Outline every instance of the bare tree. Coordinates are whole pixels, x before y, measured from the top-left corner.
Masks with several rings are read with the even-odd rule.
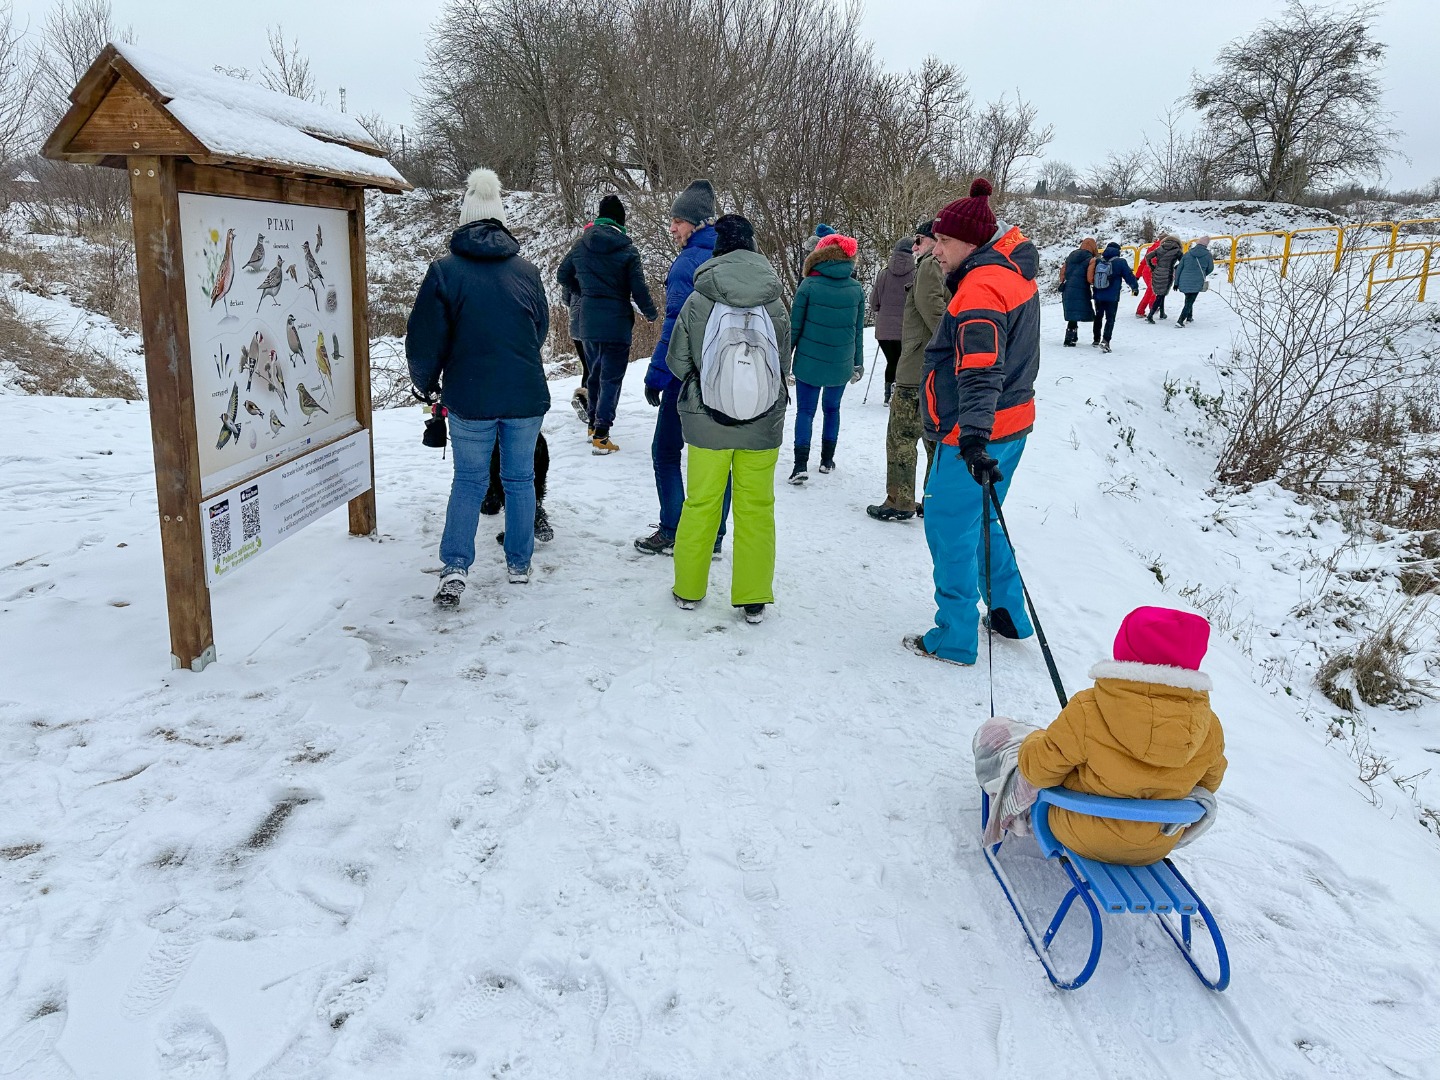
[[[301,50],[297,39],[286,41],[282,24],[267,29],[268,60],[262,64],[258,80],[269,90],[306,101],[324,103],[326,95],[322,92],[317,92],[309,58]]]
[[[1043,189],[1037,189],[1037,194],[1052,195],[1073,191],[1078,183],[1079,175],[1074,167],[1068,163],[1057,159],[1046,159],[1041,166],[1038,183]]]
[[[37,120],[47,135],[69,106],[68,95],[107,44],[113,41],[134,41],[134,35],[129,27],[121,28],[115,24],[110,0],[59,0],[46,15],[34,57],[34,92],[39,112]]]
[[[1004,96],[987,104],[974,119],[969,135],[970,157],[977,170],[989,176],[997,194],[1011,191],[1023,180],[1027,161],[1039,158],[1053,137],[1053,126],[1039,126],[1037,108],[1019,96],[1018,90],[1013,106]]]
[[[1379,173],[1384,162],[1396,152],[1391,148],[1397,134],[1384,107],[1380,72],[1387,47],[1373,36],[1380,5],[1370,0],[1341,11],[1300,0],[1288,0],[1282,17],[1262,23],[1250,36],[1228,44],[1217,57],[1215,74],[1194,82],[1189,98],[1218,142],[1219,155],[1233,177],[1252,185],[1260,198],[1297,200],[1314,188],[1341,178]]]
[[[27,148],[34,136],[33,87],[29,60],[24,42],[25,30],[15,24],[10,0],[0,3],[0,168],[8,169],[17,157]],[[10,180],[9,175],[0,175],[0,185]]]
[[[1126,199],[1134,196],[1146,172],[1146,153],[1142,150],[1125,152],[1110,152],[1103,161],[1090,168],[1086,175],[1086,182],[1092,194],[1103,199]]]

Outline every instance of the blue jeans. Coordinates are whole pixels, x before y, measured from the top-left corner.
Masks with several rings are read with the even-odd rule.
[[[629,363],[630,343],[621,342],[584,341],[584,349],[589,365],[589,371],[587,387],[591,426],[599,433],[607,434],[615,419],[623,381]]]
[[[807,448],[811,445],[813,422],[818,404],[823,409],[822,441],[828,443],[837,442],[840,422],[840,404],[847,384],[822,388],[797,380],[796,385],[796,397],[797,409],[795,427],[794,444],[797,449]]]
[[[468,570],[475,558],[475,541],[481,505],[488,484],[491,455],[499,439],[501,482],[505,495],[505,530],[504,549],[507,567],[518,570],[529,569],[533,553],[536,504],[534,484],[534,453],[543,417],[490,420],[468,420],[451,414],[448,419],[454,464],[454,474],[439,552],[443,567]]]
[[[673,378],[662,393],[652,444],[652,460],[660,509],[659,530],[672,540],[676,535],[685,499],[685,488],[681,465],[684,442],[678,404],[683,383]],[[730,513],[732,485],[727,481],[718,536],[723,539]]]
[[[936,606],[935,626],[924,637],[924,647],[930,654],[961,663],[973,664],[977,659],[979,628],[977,607],[984,585],[983,489],[970,474],[954,446],[938,445],[925,490],[924,532],[933,558]],[[1028,637],[1034,631],[1024,607],[1021,579],[1011,550],[992,514],[991,521],[991,576],[993,607],[1006,609],[1021,637]],[[998,462],[1005,479],[994,488],[1002,504],[1024,450],[1025,438],[989,445],[989,452]]]

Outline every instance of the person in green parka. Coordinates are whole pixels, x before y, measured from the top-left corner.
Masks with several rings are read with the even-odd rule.
[[[743,608],[747,622],[760,623],[766,605],[772,603],[776,551],[774,476],[783,435],[790,369],[789,320],[778,277],[766,258],[758,254],[750,221],[732,213],[716,220],[714,255],[694,272],[694,289],[681,309],[672,332],[665,363],[681,384],[677,406],[688,455],[686,493],[674,544],[674,599],[682,609],[694,609],[707,592],[713,551],[722,517],[728,481],[733,477],[733,517],[734,551],[731,590],[732,606]],[[706,330],[717,303],[737,309],[763,309],[773,329],[775,354],[780,369],[775,403],[752,419],[737,421],[708,407],[700,396]]]
[[[804,263],[805,276],[795,296],[790,315],[797,410],[794,441],[794,467],[788,482],[799,485],[807,480],[813,423],[817,405],[823,410],[820,473],[830,473],[835,467],[834,455],[838,439],[841,401],[846,385],[859,381],[864,371],[865,288],[852,277],[858,244],[854,238],[835,233],[823,237]]]

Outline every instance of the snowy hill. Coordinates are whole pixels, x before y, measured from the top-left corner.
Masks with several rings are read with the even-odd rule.
[[[647,447],[652,419],[633,371],[615,430],[621,454],[592,458],[557,381],[550,415],[552,543],[537,550],[534,583],[510,587],[487,532],[461,609],[445,616],[430,605],[450,464],[420,444],[416,409],[376,416],[380,540],[352,540],[335,514],[216,587],[218,663],[199,676],[169,671],[147,418],[144,404],[0,396],[6,450],[0,532],[0,748],[0,903],[7,947],[0,968],[0,1076],[101,1078],[711,1078],[1440,1076],[1439,847],[1417,815],[1440,800],[1434,780],[1366,785],[1326,732],[1337,714],[1308,678],[1329,630],[1291,612],[1327,593],[1315,563],[1345,544],[1344,568],[1385,567],[1399,538],[1350,545],[1334,517],[1277,489],[1211,494],[1216,438],[1203,409],[1234,323],[1217,295],[1204,296],[1190,330],[1121,319],[1113,356],[1060,348],[1059,307],[1046,307],[1038,425],[1006,507],[1029,582],[1072,690],[1133,605],[1199,603],[1218,626],[1208,662],[1231,761],[1217,826],[1180,858],[1228,935],[1236,978],[1223,997],[1200,988],[1152,924],[1111,920],[1098,975],[1073,996],[1051,990],[980,855],[970,736],[989,710],[986,671],[931,664],[900,649],[899,637],[930,625],[930,564],[920,525],[881,526],[862,511],[883,494],[885,410],[857,386],[846,395],[837,473],[778,491],[778,603],[763,626],[747,627],[724,602],[729,556],[714,567],[711,599],[688,614],[669,602],[671,564],[633,551],[656,509]],[[999,711],[1043,723],[1056,708],[1035,643],[996,643]],[[1431,762],[1437,705],[1365,712],[1377,745],[1406,777]],[[1036,911],[1055,897],[1059,876],[1017,847],[1008,856]]]

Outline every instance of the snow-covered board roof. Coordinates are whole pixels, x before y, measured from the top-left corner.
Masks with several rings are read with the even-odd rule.
[[[382,149],[353,117],[125,43],[108,44],[70,96],[74,103],[45,146],[47,154],[64,159],[123,165],[122,156],[152,152],[182,154],[204,164],[230,165],[291,173],[391,191],[409,190],[410,185],[385,157]]]

